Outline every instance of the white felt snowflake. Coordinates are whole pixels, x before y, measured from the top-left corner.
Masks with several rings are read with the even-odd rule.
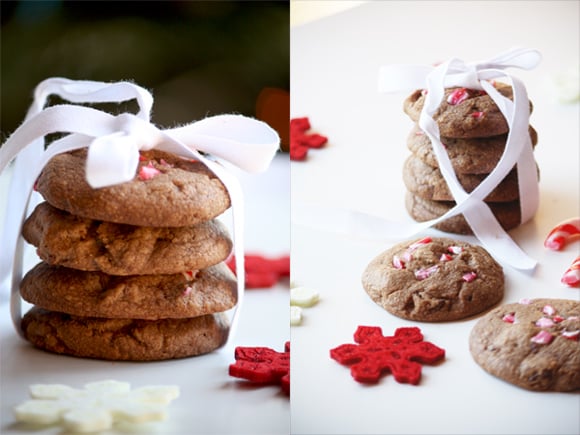
[[[166,407],[173,400],[179,396],[179,388],[175,386],[147,386],[131,390],[130,383],[108,380],[86,384],[82,390],[59,384],[38,384],[30,386],[31,399],[15,407],[14,411],[16,419],[21,422],[40,424],[60,424],[66,429],[77,432],[93,432],[110,429],[114,423],[124,421],[132,423],[139,423],[162,420],[166,419]]]

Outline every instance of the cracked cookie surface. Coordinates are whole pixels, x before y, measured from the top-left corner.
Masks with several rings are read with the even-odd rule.
[[[100,271],[113,275],[170,274],[190,270],[201,269],[225,260],[231,252],[232,244],[230,237],[224,225],[217,220],[206,221],[190,227],[143,227],[93,220],[79,217],[51,206],[46,201],[37,206],[23,226],[23,236],[28,242],[37,247],[37,253],[41,259],[52,265],[59,265],[86,271]]]
[[[419,240],[401,242],[382,253],[370,262],[362,276],[363,287],[372,300],[393,315],[410,320],[432,322],[457,320],[477,314],[493,306],[502,299],[504,292],[504,276],[502,268],[482,247],[446,238],[427,237]]]
[[[580,389],[580,301],[559,299],[535,299],[530,301],[524,299],[519,303],[506,304],[495,308],[478,320],[470,334],[469,341],[470,351],[474,360],[487,372],[505,381],[526,389],[538,391],[571,391]]]

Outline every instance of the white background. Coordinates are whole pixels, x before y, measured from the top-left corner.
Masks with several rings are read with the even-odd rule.
[[[361,6],[291,28],[291,117],[308,116],[314,130],[330,137],[325,149],[310,151],[306,162],[293,162],[291,187],[293,215],[297,223],[292,226],[292,270],[295,283],[316,288],[321,294],[321,303],[305,312],[305,324],[292,330],[292,434],[576,434],[580,432],[580,396],[576,394],[530,392],[492,377],[475,364],[468,351],[468,335],[477,318],[448,323],[422,323],[406,321],[392,316],[369,299],[359,280],[369,261],[396,242],[334,234],[302,224],[311,216],[302,214],[300,204],[352,209],[398,221],[411,222],[404,208],[403,161],[409,156],[405,140],[413,122],[401,110],[406,93],[386,95],[376,92],[379,66],[392,63],[431,64],[454,57],[470,61],[486,59],[517,45],[541,50],[543,61],[534,71],[509,71],[524,81],[535,108],[530,121],[540,134],[535,154],[540,170],[540,207],[533,221],[509,232],[513,239],[540,264],[532,275],[505,267],[506,289],[503,303],[514,302],[524,297],[547,297],[579,299],[579,290],[560,285],[560,277],[579,253],[579,242],[568,245],[562,253],[544,250],[543,240],[555,223],[579,214],[579,104],[561,104],[552,81],[556,74],[579,66],[579,2],[518,1],[514,2],[369,1]],[[436,366],[424,366],[422,380],[419,386],[398,383],[387,373],[376,386],[364,386],[353,381],[347,368],[329,358],[329,350],[343,343],[352,343],[357,325],[381,326],[385,335],[391,335],[398,326],[420,326],[426,340],[446,349],[446,361]],[[460,237],[475,244],[473,237]]]

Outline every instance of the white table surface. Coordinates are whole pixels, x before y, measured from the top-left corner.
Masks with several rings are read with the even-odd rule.
[[[359,279],[370,260],[396,242],[334,234],[305,224],[298,204],[352,209],[403,222],[411,222],[404,208],[403,162],[409,154],[405,142],[412,123],[401,109],[406,93],[385,95],[377,92],[378,67],[391,63],[430,64],[456,56],[467,61],[485,59],[514,46],[537,48],[543,55],[543,61],[534,71],[509,71],[524,80],[535,108],[530,120],[540,136],[535,155],[541,171],[540,189],[541,203],[534,220],[510,232],[513,239],[540,264],[532,275],[505,267],[506,290],[503,304],[524,298],[545,297],[579,299],[580,291],[560,285],[560,277],[580,251],[577,241],[559,253],[545,250],[542,242],[554,224],[579,214],[579,105],[558,102],[551,80],[556,73],[579,66],[579,2],[504,2],[372,1],[353,9],[291,29],[291,117],[308,116],[314,130],[329,137],[327,148],[310,151],[306,162],[291,162],[291,190],[293,213],[297,223],[292,226],[292,280],[297,284],[313,287],[320,292],[320,304],[305,311],[304,325],[292,329],[292,374],[291,425],[293,434],[580,434],[580,394],[529,392],[486,374],[470,357],[467,337],[477,318],[448,323],[424,323],[405,321],[389,314],[368,298]],[[420,326],[426,340],[446,349],[446,360],[437,366],[423,366],[423,377],[419,386],[398,383],[387,373],[376,386],[364,386],[352,380],[348,368],[329,358],[329,350],[343,343],[353,343],[353,335],[358,325],[381,326],[385,335],[391,335],[398,326]],[[460,238],[477,244],[473,237]]]
[[[81,359],[47,353],[34,348],[17,336],[11,324],[7,299],[4,293],[0,310],[0,379],[1,415],[0,434],[16,434],[33,433],[39,435],[63,433],[57,426],[40,430],[15,423],[11,408],[28,399],[28,385],[38,383],[62,383],[78,388],[89,382],[108,379],[130,382],[133,387],[158,384],[180,386],[181,396],[169,405],[169,419],[163,422],[153,423],[134,430],[138,433],[186,434],[289,434],[290,402],[279,386],[251,387],[248,382],[228,376],[228,367],[234,360],[233,348],[220,350],[203,356],[162,362],[128,363]],[[246,251],[272,256],[287,255],[290,247],[289,206],[289,169],[288,154],[276,156],[270,168],[263,174],[249,175],[236,170],[244,191],[246,203],[245,237]],[[271,289],[251,289],[246,291],[238,327],[233,346],[265,346],[283,352],[285,342],[291,338],[288,316],[289,283],[287,279]],[[4,213],[9,170],[0,177],[1,209]],[[32,248],[26,258],[31,266],[37,262]],[[226,226],[231,224],[228,211],[222,218]],[[122,432],[108,431],[112,434]]]

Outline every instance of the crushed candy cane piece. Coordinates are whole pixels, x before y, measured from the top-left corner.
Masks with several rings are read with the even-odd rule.
[[[447,250],[452,254],[456,255],[461,253],[462,251],[463,253],[463,248],[460,246],[449,246]]]
[[[502,318],[502,322],[503,321],[507,323],[516,323],[515,312],[505,314]]]
[[[298,306],[290,306],[290,325],[293,326],[297,326],[301,324],[302,322],[302,308]]]
[[[447,103],[451,105],[457,105],[469,98],[469,94],[466,88],[458,88],[454,90],[453,90],[447,99]]]
[[[531,299],[527,298],[523,298],[519,300],[518,303],[524,305],[529,305],[531,303]]]
[[[468,283],[473,281],[477,278],[477,274],[474,272],[472,271],[467,273],[462,276],[463,281],[468,282]]]
[[[553,335],[549,332],[545,330],[542,330],[539,332],[533,337],[530,340],[535,343],[540,344],[548,344],[554,339]]]
[[[567,270],[566,270],[561,279],[562,283],[572,287],[580,286],[580,256],[578,256]]]
[[[429,277],[439,270],[439,265],[435,265],[433,266],[415,271],[415,275],[416,279],[421,280],[423,280]]]
[[[277,352],[272,349],[265,347],[236,347],[235,352],[235,362],[229,366],[229,375],[235,377],[245,379],[254,383],[266,385],[279,384],[284,392],[289,395],[290,393],[290,343],[286,341],[284,352]]]
[[[316,304],[319,300],[319,293],[315,290],[311,288],[302,286],[298,286],[290,289],[290,304],[294,306],[307,307],[311,307]]]
[[[450,255],[445,253],[443,253],[440,258],[439,261],[444,262],[450,261],[454,258]]]
[[[577,330],[573,331],[562,331],[561,335],[565,338],[568,339],[578,341],[580,336],[580,330]]]
[[[552,319],[554,323],[560,323],[565,320],[567,320],[563,317],[558,315],[554,316],[553,315]]]
[[[155,168],[151,162],[149,162],[148,165],[143,166],[140,168],[138,176],[140,180],[144,181],[149,180],[161,173],[162,172]]]
[[[547,328],[553,326],[554,324],[553,320],[545,317],[543,317],[536,321],[535,325],[542,328]]]
[[[392,262],[395,269],[399,269],[400,270],[405,269],[405,263],[398,255],[394,255],[393,258]]]
[[[309,148],[320,148],[326,144],[328,140],[326,136],[314,133],[306,133],[311,127],[309,119],[306,116],[301,118],[295,118],[290,120],[290,159],[294,161],[301,161],[306,159]]]
[[[548,304],[543,307],[542,312],[547,315],[550,316],[554,315],[556,312],[556,310],[550,305]]]
[[[131,390],[129,383],[109,380],[86,384],[82,390],[76,389],[60,384],[49,384],[31,385],[30,392],[32,399],[22,403],[14,408],[14,413],[17,421],[21,422],[46,425],[51,424],[61,424],[66,430],[83,433],[101,431],[111,429],[115,423],[123,421],[134,423],[141,423],[166,419],[166,408],[168,404],[179,396],[179,388],[175,386],[149,386]]]
[[[550,231],[544,242],[545,247],[552,250],[560,250],[570,241],[580,238],[580,217],[575,217],[561,222]]]
[[[484,117],[485,113],[486,112],[480,111],[476,112],[474,112],[470,114],[470,116],[476,119],[478,119]]]
[[[427,236],[411,244],[408,249],[409,249],[412,251],[416,249],[421,246],[428,244],[432,242],[432,238],[428,236]]]
[[[396,329],[394,336],[384,336],[380,327],[359,326],[354,335],[355,344],[344,344],[330,350],[330,357],[341,364],[350,366],[351,375],[357,382],[366,383],[377,383],[382,375],[388,371],[392,373],[396,381],[400,383],[410,383],[415,385],[419,383],[421,376],[421,364],[433,364],[445,358],[445,351],[431,343],[423,341],[423,335],[418,327],[404,327]]]
[[[244,256],[245,281],[245,285],[247,289],[258,288],[267,288],[272,287],[277,284],[279,280],[290,276],[290,257],[287,255],[274,258],[269,258],[261,255],[253,254],[248,254]],[[231,256],[225,263],[233,273],[236,273],[235,256]]]

